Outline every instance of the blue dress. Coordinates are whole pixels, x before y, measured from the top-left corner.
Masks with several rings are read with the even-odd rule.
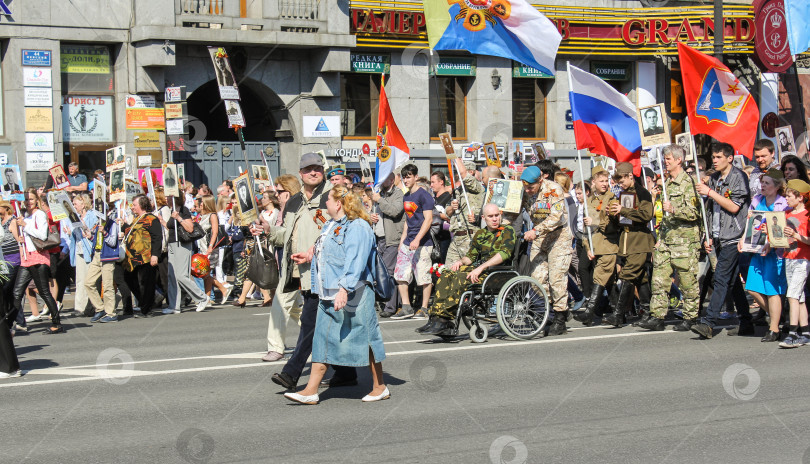
[[[357,367],[369,366],[370,362],[369,351],[373,353],[375,363],[385,360],[385,352],[380,328],[375,308],[375,293],[372,285],[375,260],[371,259],[375,240],[370,224],[360,218],[349,222],[345,217],[336,221],[331,221],[324,225],[322,234],[315,246],[316,252],[312,268],[312,290],[320,296],[312,345],[312,361],[331,365]],[[340,287],[349,288],[347,306],[338,312],[334,308],[334,297]]]
[[[746,283],[746,290],[769,296],[774,295],[785,295],[787,288],[786,275],[783,258],[778,256],[774,248],[767,255],[753,254],[749,265]],[[786,201],[782,196],[777,196],[773,204],[767,206],[765,198],[761,195],[757,195],[752,202],[751,211],[785,211],[788,207]]]

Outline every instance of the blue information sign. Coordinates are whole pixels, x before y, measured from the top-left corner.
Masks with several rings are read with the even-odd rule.
[[[52,63],[51,58],[52,54],[51,51],[45,50],[27,50],[23,49],[22,52],[22,66],[37,66],[50,67]]]

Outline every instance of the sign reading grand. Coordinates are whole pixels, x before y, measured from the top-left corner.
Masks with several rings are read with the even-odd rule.
[[[63,140],[67,142],[112,142],[114,137],[113,126],[113,101],[111,96],[77,96],[72,95],[63,97],[62,117]]]

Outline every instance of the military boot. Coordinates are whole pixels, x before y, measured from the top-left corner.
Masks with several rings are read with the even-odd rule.
[[[597,308],[602,295],[605,289],[600,285],[594,283],[591,294],[588,299],[583,312],[574,315],[574,319],[586,326],[590,326],[593,322],[595,316],[595,312]]]
[[[555,313],[554,320],[548,331],[548,336],[561,335],[567,333],[567,328],[565,324],[567,319],[567,315],[568,311],[560,311]]]
[[[617,302],[613,309],[613,313],[606,318],[606,323],[617,328],[621,326],[624,322],[624,318],[627,311],[627,307],[633,302],[634,296],[635,285],[629,282],[624,282],[619,293]]]
[[[639,301],[638,312],[641,319],[643,321],[649,320],[651,317],[650,311],[651,291],[650,283],[648,282],[638,287],[638,295]],[[633,326],[637,326],[637,322],[640,323],[639,321],[632,323]]]

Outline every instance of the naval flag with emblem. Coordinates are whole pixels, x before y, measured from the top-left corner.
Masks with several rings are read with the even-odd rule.
[[[540,12],[528,0],[423,0],[429,47],[435,50],[467,50],[471,53],[509,58],[550,75],[554,75],[556,54],[562,37],[555,24]]]
[[[378,124],[377,135],[376,139],[377,143],[377,156],[375,170],[375,185],[384,181],[395,168],[405,163],[409,158],[409,149],[405,140],[398,128],[394,120],[385,91],[384,80],[384,75],[381,84],[379,103]]]
[[[752,158],[754,144],[757,134],[759,115],[757,105],[747,89],[728,68],[716,59],[693,49],[679,42],[678,49],[691,134],[706,134],[722,142],[728,143],[748,158]]]

